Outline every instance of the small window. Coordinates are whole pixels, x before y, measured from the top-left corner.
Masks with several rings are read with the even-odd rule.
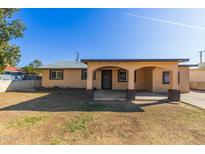
[[[180,72],[178,72],[178,84],[180,84]]]
[[[82,70],[81,76],[81,80],[87,80],[87,70]]]
[[[169,84],[170,82],[170,73],[168,72],[163,72],[163,84]]]
[[[118,82],[127,82],[127,71],[125,70],[118,70]]]
[[[50,70],[50,80],[63,80],[63,70]]]
[[[137,72],[135,70],[134,75],[134,82],[136,82],[136,74]]]
[[[93,74],[93,80],[96,80],[96,71],[94,71]]]

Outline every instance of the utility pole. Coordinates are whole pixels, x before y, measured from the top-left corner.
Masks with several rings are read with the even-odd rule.
[[[203,51],[199,51],[200,57],[200,63],[202,63],[203,59],[203,54],[205,51],[205,50]]]
[[[79,52],[76,52],[76,61],[79,61]]]

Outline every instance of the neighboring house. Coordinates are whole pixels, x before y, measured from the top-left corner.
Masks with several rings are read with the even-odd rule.
[[[205,90],[205,63],[201,63],[197,66],[199,67],[191,68],[190,71],[190,87],[191,89],[200,90]]]
[[[181,65],[178,63],[186,62],[190,59],[82,59],[81,62],[70,62],[66,61],[58,62],[48,65],[42,66],[40,68],[42,71],[42,86],[47,88],[54,87],[86,88],[87,90],[92,92],[93,89],[109,89],[118,90],[126,89],[128,93],[132,93],[137,90],[143,90],[160,93],[166,93],[169,89],[177,91],[185,92],[189,92],[189,67],[185,65]]]
[[[14,74],[18,73],[22,73],[25,72],[21,69],[17,67],[13,66],[8,66],[3,69],[5,70],[3,70],[5,74],[10,74],[14,73]]]
[[[4,67],[3,74],[0,75],[0,79],[5,80],[22,80],[24,77],[25,72],[21,69],[17,67],[13,66],[7,66],[5,69]]]

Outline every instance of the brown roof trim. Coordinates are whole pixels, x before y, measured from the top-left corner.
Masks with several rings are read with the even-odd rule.
[[[90,62],[187,62],[190,60],[188,59],[81,59],[81,62],[85,63]]]

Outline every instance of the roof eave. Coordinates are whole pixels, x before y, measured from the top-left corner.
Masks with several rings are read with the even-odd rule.
[[[87,64],[87,62],[176,62],[180,63],[184,62],[188,62],[190,60],[187,58],[183,59],[81,59],[81,62]]]
[[[198,64],[180,64],[177,66],[182,67],[198,67]]]

